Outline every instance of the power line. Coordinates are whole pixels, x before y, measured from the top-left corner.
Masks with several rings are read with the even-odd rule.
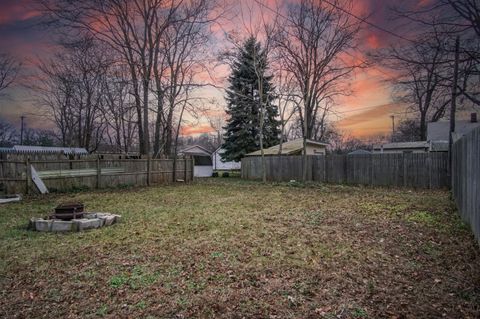
[[[369,21],[364,18],[359,17],[351,12],[343,8],[342,8],[335,4],[327,0],[322,0],[326,3],[343,12],[353,17],[361,22],[371,26],[383,32],[406,41],[416,44],[417,42],[396,33],[380,26],[373,23]]]
[[[365,19],[367,18],[362,18],[343,8],[342,8],[335,4],[327,0],[323,0],[324,2],[345,13],[353,17],[361,22],[371,26],[381,31],[389,34],[400,39],[416,44],[417,44],[417,42],[411,39],[405,37],[387,29],[373,23],[367,20]],[[292,22],[292,20],[281,13],[275,10],[264,4],[258,0],[255,0],[258,4],[267,9],[277,14],[283,18],[291,22]],[[311,32],[311,31],[302,26],[300,26],[304,31]]]

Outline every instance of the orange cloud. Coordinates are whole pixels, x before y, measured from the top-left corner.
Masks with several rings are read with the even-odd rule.
[[[401,104],[391,103],[372,107],[372,108],[346,117],[336,123],[338,128],[344,131],[350,132],[353,136],[360,137],[368,137],[390,133],[392,128],[392,121],[390,115],[395,114],[399,114],[400,112],[405,110],[405,106]],[[400,119],[400,116],[396,117]]]
[[[212,127],[209,125],[200,125],[196,126],[186,126],[181,128],[180,134],[183,136],[187,136],[200,134],[207,133],[211,133],[214,131]]]

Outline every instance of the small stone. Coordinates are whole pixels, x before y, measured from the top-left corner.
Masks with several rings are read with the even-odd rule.
[[[33,217],[33,218],[30,219],[28,224],[28,228],[26,228],[30,230],[34,230],[36,229],[35,224],[38,218]]]
[[[89,229],[93,229],[101,227],[102,223],[103,222],[99,219],[95,218],[96,219],[78,219],[74,220],[74,222],[78,231],[81,231]]]
[[[115,223],[116,217],[113,215],[108,215],[104,217],[104,225],[106,226],[110,226]]]
[[[50,220],[39,219],[35,221],[35,229],[36,231],[45,232],[51,231],[51,227],[53,222],[54,221]]]
[[[51,231],[54,232],[67,232],[72,231],[73,226],[74,228],[74,224],[72,221],[68,221],[54,220],[51,227]]]
[[[122,216],[120,215],[113,214],[111,215],[115,217],[115,222],[113,223],[117,223],[121,222],[122,218]]]

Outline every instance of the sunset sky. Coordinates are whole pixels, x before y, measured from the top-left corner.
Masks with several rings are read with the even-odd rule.
[[[15,86],[8,91],[8,96],[0,98],[0,117],[9,121],[18,126],[20,122],[20,116],[25,114],[28,127],[37,128],[52,127],[50,123],[41,116],[43,112],[36,105],[33,94],[20,84],[34,69],[36,61],[47,58],[56,50],[55,40],[52,32],[38,25],[42,16],[34,9],[30,0],[0,0],[0,47],[2,51],[7,51],[23,62],[23,69]],[[393,113],[398,121],[405,117],[405,107],[392,102],[390,85],[385,81],[388,71],[377,66],[359,70],[349,82],[353,94],[338,100],[335,113],[331,118],[339,129],[347,134],[359,137],[367,137],[391,132],[391,117]],[[397,4],[397,0],[355,0],[354,13],[360,15],[368,15],[368,21],[389,30],[401,31],[393,21],[390,6]],[[399,40],[384,32],[365,25],[360,37],[359,50],[355,57],[357,59],[365,59],[367,52],[379,49]],[[225,46],[225,32],[234,31],[241,32],[242,24],[239,18],[240,14],[232,14],[229,19],[225,19],[217,26],[212,27],[215,48],[219,53]],[[183,128],[183,134],[197,134],[211,131],[206,119],[190,120],[188,127]],[[224,91],[217,89],[204,89],[200,94],[206,98],[215,97],[220,108],[224,107]],[[225,66],[218,66],[212,71],[223,86],[229,69]],[[240,6],[252,5],[254,0],[238,1],[235,10],[242,12]],[[428,3],[428,0],[412,1],[414,6],[420,7]],[[274,0],[264,1],[267,6],[275,6]],[[212,113],[222,113],[221,109],[212,108]]]

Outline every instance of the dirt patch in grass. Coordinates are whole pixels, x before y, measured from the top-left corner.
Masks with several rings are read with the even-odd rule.
[[[317,185],[298,187],[215,178],[188,185],[53,195],[0,206],[0,317],[39,318],[212,318],[480,318],[480,253],[468,229],[460,222],[446,192]],[[37,233],[26,230],[27,218],[43,215],[58,203],[72,200],[85,202],[88,209],[118,213],[124,217],[122,223],[107,228],[80,233],[63,234]]]

